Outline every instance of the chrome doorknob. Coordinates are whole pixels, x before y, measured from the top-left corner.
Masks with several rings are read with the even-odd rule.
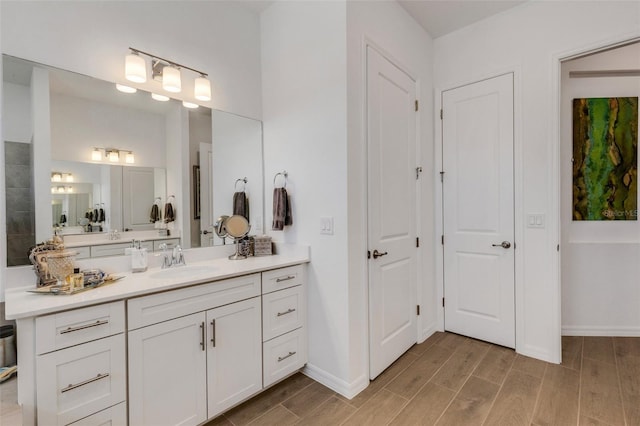
[[[511,243],[507,241],[503,241],[502,243],[498,244],[492,244],[493,247],[501,247],[505,249],[509,249],[511,247]]]
[[[379,250],[375,249],[373,252],[373,258],[376,259],[379,257],[380,257],[384,256],[388,254],[388,252],[384,252],[382,253],[377,251]]]

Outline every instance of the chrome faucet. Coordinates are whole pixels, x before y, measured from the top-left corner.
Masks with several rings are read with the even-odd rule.
[[[161,267],[163,269],[169,268],[173,266],[182,266],[186,265],[182,249],[179,244],[175,246],[170,256],[168,251],[168,247],[166,243],[162,243],[159,247],[163,252],[163,259]]]

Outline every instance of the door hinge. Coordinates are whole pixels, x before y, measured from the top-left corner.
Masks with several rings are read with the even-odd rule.
[[[440,171],[442,172],[438,172],[440,173],[440,177],[441,183],[443,182],[443,178],[445,173],[444,171]]]
[[[443,109],[440,109],[440,118],[442,121],[443,117]]]
[[[371,257],[371,251],[367,251],[367,259],[370,259]]]
[[[415,100],[415,111],[418,111],[419,109],[419,101],[417,100]]]
[[[558,253],[560,250],[560,246],[558,243],[557,248]]]
[[[442,307],[445,307],[445,299],[443,296],[442,301]]]
[[[416,306],[417,310],[417,314],[419,317],[420,313],[420,305],[418,305]]]
[[[441,244],[444,245],[444,235],[442,235],[441,238]]]
[[[416,237],[416,247],[420,247],[420,244],[419,237]]]
[[[421,166],[417,166],[415,170],[416,170],[416,180],[420,179],[419,178],[420,173],[422,173],[423,169]]]

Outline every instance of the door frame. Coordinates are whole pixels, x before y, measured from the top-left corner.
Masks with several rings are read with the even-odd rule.
[[[443,166],[443,140],[442,121],[440,117],[443,92],[507,74],[513,74],[513,163],[514,171],[513,175],[514,205],[514,243],[517,248],[514,252],[514,279],[515,339],[515,346],[516,352],[521,352],[520,347],[523,341],[524,329],[524,324],[522,316],[524,305],[524,276],[523,272],[524,258],[524,248],[522,243],[524,233],[523,172],[521,103],[522,95],[520,66],[515,65],[453,84],[445,88],[434,87],[434,180],[435,186],[434,190],[435,224],[434,250],[435,254],[435,268],[437,311],[437,326],[440,331],[444,331],[444,308],[441,303],[444,296],[444,248],[441,242],[441,237],[444,231],[444,199],[443,186],[440,180]]]
[[[401,61],[387,50],[365,35],[362,40],[361,60],[362,66],[362,100],[363,104],[362,115],[363,148],[362,165],[363,174],[362,187],[364,212],[363,229],[366,250],[370,248],[369,234],[369,200],[368,191],[369,179],[368,110],[367,74],[368,75],[367,53],[368,47],[374,50],[416,82],[416,98],[420,103],[424,103],[422,96],[421,80]],[[364,266],[365,288],[366,342],[366,383],[369,384],[370,354],[370,318],[371,312],[369,260],[365,259]],[[424,253],[425,244],[417,248],[416,276],[416,287],[415,291],[416,303],[424,309],[429,309],[424,303],[423,289],[420,284],[424,275],[423,264],[420,260]],[[417,236],[421,236],[423,232],[422,225],[420,220],[423,182],[422,178],[417,180],[415,192],[416,200],[416,208],[415,215]],[[418,111],[416,118],[416,153],[417,163],[420,163],[426,172],[426,168],[423,162],[421,141],[422,137],[421,115],[425,112]],[[423,332],[424,322],[424,315],[417,315],[416,320],[416,342],[423,342],[428,336]]]

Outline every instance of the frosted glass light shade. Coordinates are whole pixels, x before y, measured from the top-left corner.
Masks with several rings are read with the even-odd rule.
[[[137,91],[137,89],[132,87],[116,83],[116,87],[118,91],[125,93],[136,93]]]
[[[61,182],[62,180],[62,175],[59,173],[55,173],[53,174],[52,175],[52,182]]]
[[[146,82],[147,78],[146,67],[146,61],[141,56],[132,53],[126,56],[125,61],[125,78],[130,81],[138,83],[142,83]]]
[[[151,93],[152,100],[153,99],[157,101],[163,101],[161,102],[169,101],[170,98],[164,95],[153,93]]]
[[[92,161],[102,161],[102,152],[97,148],[95,148],[92,152],[91,157]]]
[[[194,109],[198,108],[200,106],[197,104],[184,101],[183,102],[183,106],[187,108]]]
[[[74,180],[73,176],[70,172],[68,175],[67,173],[65,178],[66,182],[73,182]]]
[[[128,152],[125,156],[125,163],[130,164],[136,163],[135,162],[135,158],[133,153],[132,152]]]
[[[108,160],[111,162],[118,162],[119,160],[119,155],[118,151],[112,151],[108,152]]]
[[[163,89],[169,92],[176,93],[181,92],[181,81],[180,72],[177,68],[170,66],[165,66],[163,70],[162,77],[162,81]]]
[[[195,98],[202,101],[211,101],[211,90],[210,81],[205,77],[202,76],[195,79],[195,83],[194,94]]]

